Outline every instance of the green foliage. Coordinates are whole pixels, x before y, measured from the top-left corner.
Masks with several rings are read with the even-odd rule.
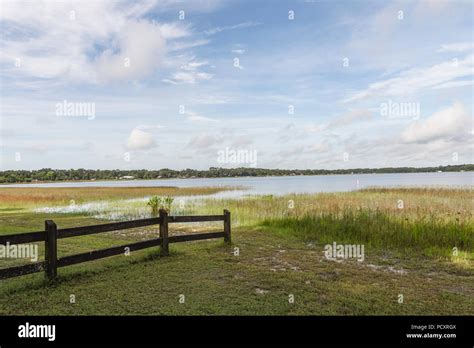
[[[159,211],[161,203],[161,197],[157,196],[152,196],[147,203],[147,205],[151,207],[152,212],[152,216],[154,217],[158,216]]]
[[[165,197],[156,196],[156,195],[151,197],[147,203],[147,205],[151,207],[152,212],[152,216],[156,217],[157,216],[159,215],[159,211],[160,209],[164,209],[169,213],[171,210],[172,203],[174,202],[174,198],[169,196]]]
[[[163,201],[164,209],[165,209],[169,212],[171,209],[172,203],[174,202],[174,198],[169,196],[168,196],[164,198],[163,197]]]

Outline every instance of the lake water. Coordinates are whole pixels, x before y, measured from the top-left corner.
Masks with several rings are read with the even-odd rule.
[[[394,187],[401,186],[463,186],[474,187],[474,172],[445,172],[441,173],[410,173],[388,174],[365,174],[343,175],[299,176],[267,177],[210,178],[184,179],[131,180],[110,181],[64,182],[36,184],[22,184],[8,185],[8,187],[138,187],[172,186],[183,187],[222,186],[244,186],[246,190],[229,191],[216,194],[212,197],[239,197],[245,195],[254,195],[267,194],[278,195],[292,193],[306,193],[350,191],[372,186]]]

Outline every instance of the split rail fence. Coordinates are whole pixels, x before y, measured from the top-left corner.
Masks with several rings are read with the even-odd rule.
[[[159,217],[96,225],[59,229],[53,220],[45,220],[45,231],[6,235],[0,236],[0,244],[7,245],[31,243],[45,241],[45,257],[43,261],[25,265],[0,269],[0,279],[9,278],[44,271],[47,278],[56,279],[58,268],[94,260],[121,254],[126,250],[131,251],[160,246],[161,255],[165,256],[169,255],[169,244],[174,243],[219,238],[223,237],[225,242],[231,243],[231,227],[230,212],[225,209],[223,215],[183,216],[172,216],[163,208],[159,212]],[[57,258],[57,248],[59,239],[75,237],[106,232],[136,228],[151,225],[159,225],[159,238],[113,247]],[[214,232],[171,236],[167,235],[169,223],[209,222],[207,221],[223,221],[224,227],[224,232]]]

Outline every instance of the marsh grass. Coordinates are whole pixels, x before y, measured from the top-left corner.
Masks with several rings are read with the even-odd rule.
[[[13,187],[0,187],[0,207],[7,206],[6,208],[10,209],[14,206],[27,206],[43,204],[69,204],[71,200],[78,203],[107,200],[129,199],[155,195],[164,196],[184,196],[207,195],[229,190],[238,189],[235,187],[185,187],[181,188],[177,187],[85,187],[51,188],[23,187],[19,188]]]
[[[325,244],[332,244],[335,240],[339,243],[356,244],[362,244],[376,248],[409,252],[422,252],[426,255],[441,254],[450,255],[455,247],[461,250],[473,250],[474,243],[472,224],[461,224],[451,221],[447,222],[435,216],[425,221],[417,221],[392,218],[388,215],[378,210],[347,210],[339,214],[325,214],[318,216],[306,216],[264,220],[261,225],[290,235],[307,242],[315,242]]]
[[[444,222],[455,221],[461,223],[472,222],[474,211],[472,190],[462,189],[403,189],[375,189],[336,193],[303,194],[279,196],[250,196],[244,199],[206,199],[200,210],[214,212],[224,206],[231,210],[235,219],[244,225],[258,223],[266,219],[312,216],[322,216],[328,214],[342,216],[348,211],[375,210],[388,215],[392,218],[399,218],[413,220],[429,220],[435,218]],[[399,208],[399,200],[403,201],[403,208]],[[291,200],[294,208],[289,208]]]
[[[177,200],[171,205],[171,214],[178,215],[207,214],[220,214],[224,208],[231,210],[233,226],[252,227],[260,226],[271,231],[309,242],[331,243],[335,241],[342,243],[356,243],[391,250],[416,252],[434,256],[449,256],[455,247],[461,252],[466,252],[468,261],[473,256],[474,220],[472,189],[448,188],[370,188],[352,192],[308,194],[277,196],[270,195],[252,196],[236,199],[189,198],[181,208]],[[150,217],[150,212],[143,195],[156,192],[172,194],[176,197],[215,193],[227,188],[113,188],[91,188],[42,189],[0,188],[0,199],[9,198],[19,205],[17,209],[24,209],[33,202],[24,203],[30,197],[39,207],[45,202],[51,202],[52,207],[39,209],[32,215],[24,211],[12,212],[9,201],[0,201],[6,210],[0,213],[1,231],[6,229],[5,225],[23,226],[23,222],[41,216],[81,216],[98,220],[126,220]],[[71,199],[85,202],[81,204],[60,206],[54,205]],[[42,228],[43,221],[39,221],[38,227]]]
[[[259,225],[273,231],[304,240],[325,243],[336,241],[343,243],[362,243],[379,248],[401,251],[422,252],[426,255],[450,255],[455,247],[471,256],[474,248],[474,226],[472,189],[426,188],[408,188],[386,189],[372,188],[353,192],[254,197],[242,200],[207,201],[205,206],[210,210],[217,206],[225,206],[232,211],[233,223],[244,226]],[[402,200],[403,207],[399,208]]]

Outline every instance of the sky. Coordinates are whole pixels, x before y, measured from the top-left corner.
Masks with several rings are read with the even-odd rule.
[[[129,169],[240,167],[323,169],[453,165],[473,162],[473,76],[474,72],[473,1],[418,1],[318,0],[272,0],[116,1],[106,0],[64,1],[18,1],[1,0],[0,8],[0,170],[52,168]]]

